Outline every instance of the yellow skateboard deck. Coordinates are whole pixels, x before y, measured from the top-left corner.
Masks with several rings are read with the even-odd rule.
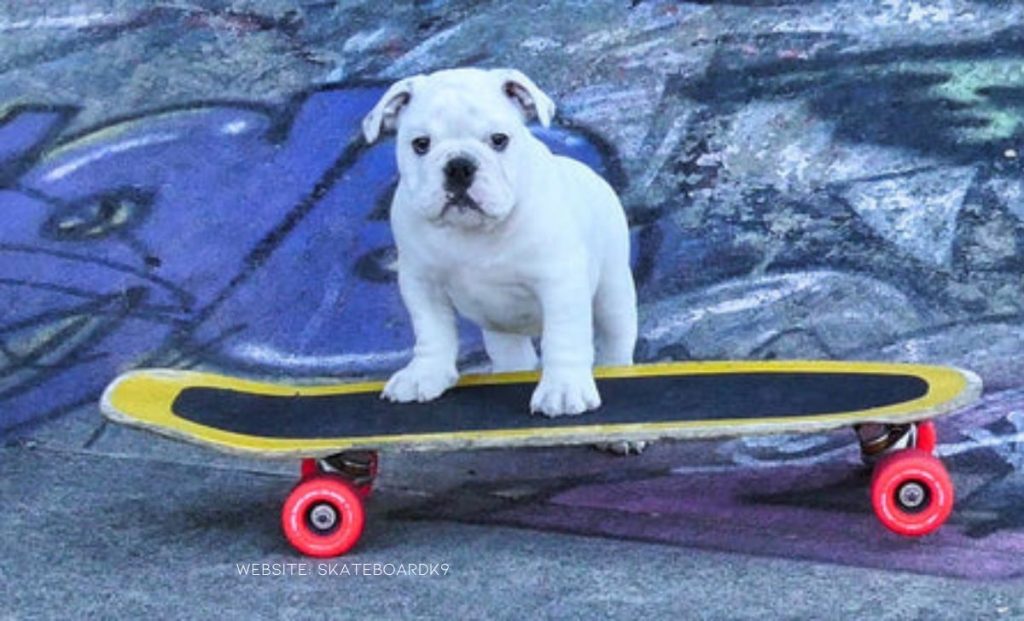
[[[757,434],[820,432],[865,422],[904,423],[931,419],[969,405],[981,395],[981,380],[973,373],[949,367],[880,363],[828,361],[774,361],[766,362],[685,362],[596,369],[595,374],[603,403],[599,409],[581,415],[550,418],[529,413],[530,396],[538,380],[537,372],[466,376],[439,399],[426,403],[396,404],[379,399],[383,381],[301,385],[273,383],[195,371],[162,369],[132,371],[117,378],[102,395],[102,411],[110,420],[231,453],[280,458],[320,457],[351,450],[446,450],[468,448],[538,446],[721,437]]]

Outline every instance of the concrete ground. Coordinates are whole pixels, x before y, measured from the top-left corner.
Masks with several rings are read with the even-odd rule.
[[[863,568],[764,555],[761,549],[726,553],[686,546],[511,528],[488,521],[483,505],[514,501],[546,485],[564,488],[567,481],[616,473],[619,480],[645,479],[671,464],[694,460],[694,451],[708,451],[706,461],[713,461],[713,444],[661,444],[640,457],[618,459],[586,448],[439,454],[386,454],[377,491],[368,506],[369,522],[360,544],[345,558],[322,562],[299,557],[282,538],[278,521],[281,501],[295,481],[294,464],[226,458],[126,429],[96,426],[97,413],[86,410],[36,433],[35,438],[0,450],[0,531],[5,535],[0,565],[0,615],[1,619],[150,617],[229,618],[597,618],[806,618],[947,619],[1024,618],[1024,578],[968,580],[879,568]],[[248,565],[273,575],[243,575],[239,565]],[[429,575],[386,575],[401,566]],[[766,533],[779,528],[766,522]]]

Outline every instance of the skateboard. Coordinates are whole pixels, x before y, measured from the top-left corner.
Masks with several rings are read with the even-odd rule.
[[[539,378],[537,372],[465,376],[437,401],[399,405],[380,399],[383,381],[295,385],[258,381],[190,370],[146,369],[122,374],[107,387],[100,402],[104,415],[112,421],[225,452],[263,458],[300,459],[300,479],[284,502],[281,518],[284,535],[299,552],[316,557],[340,556],[359,541],[365,521],[364,503],[372,489],[380,450],[444,450],[555,446],[630,441],[649,441],[822,432],[865,423],[916,424],[916,445],[887,454],[874,468],[869,494],[875,514],[885,527],[904,536],[922,536],[941,527],[953,507],[954,489],[946,469],[935,456],[936,436],[932,419],[968,405],[980,397],[981,380],[971,372],[947,367],[881,363],[814,361],[775,361],[767,362],[685,362],[595,369],[603,404],[599,409],[578,416],[546,417],[529,413],[530,396]]]

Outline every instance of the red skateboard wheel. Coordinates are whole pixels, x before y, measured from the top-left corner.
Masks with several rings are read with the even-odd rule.
[[[360,494],[343,478],[333,475],[314,475],[303,480],[294,488],[287,498],[282,509],[282,527],[287,540],[300,552],[308,556],[324,558],[339,556],[351,549],[360,538],[365,524],[365,512]]]
[[[922,536],[936,531],[946,520],[951,512],[954,500],[954,488],[946,469],[937,458],[920,449],[905,449],[885,457],[876,467],[871,487],[872,504],[877,517],[890,530],[903,536]]]
[[[930,420],[917,423],[917,431],[916,448],[933,455],[937,446],[937,432],[933,421]]]

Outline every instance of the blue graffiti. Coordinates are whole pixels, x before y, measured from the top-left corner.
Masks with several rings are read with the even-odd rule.
[[[389,140],[369,147],[361,140],[359,122],[384,91],[381,85],[328,86],[300,95],[278,108],[242,102],[202,102],[121,119],[72,135],[60,136],[75,111],[70,108],[22,107],[11,110],[0,129],[0,209],[4,212],[0,249],[0,434],[55,416],[92,399],[116,373],[138,365],[201,366],[265,376],[331,376],[376,373],[399,366],[410,353],[412,337],[391,269],[394,253],[386,212],[398,177]],[[555,151],[582,160],[616,183],[622,174],[598,137],[565,123],[535,132]],[[480,351],[479,335],[463,326],[466,356]]]

